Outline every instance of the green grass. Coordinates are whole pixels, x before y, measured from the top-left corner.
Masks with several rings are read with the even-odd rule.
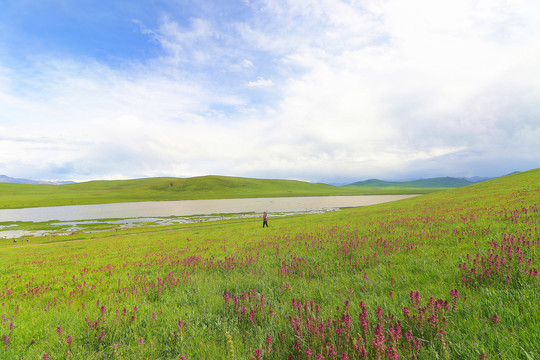
[[[442,191],[407,200],[316,215],[269,218],[270,228],[261,229],[261,220],[246,219],[89,234],[82,233],[55,239],[37,237],[30,246],[3,241],[0,251],[0,334],[2,340],[1,359],[40,359],[46,354],[55,359],[164,359],[287,359],[307,359],[321,353],[325,359],[339,359],[345,352],[350,359],[360,359],[359,344],[371,359],[387,359],[393,350],[400,354],[399,359],[540,359],[539,277],[532,270],[539,270],[540,173],[539,169],[456,189]],[[505,256],[505,266],[494,265],[494,256]],[[379,335],[385,338],[383,349],[374,346]],[[411,301],[411,292],[420,294],[418,305]],[[401,335],[392,339],[391,332],[399,327]],[[369,320],[364,334],[361,319]],[[325,330],[316,334],[312,323]],[[468,271],[476,265],[477,273]]]
[[[390,187],[386,188],[372,187],[341,187],[318,183],[316,184],[290,180],[270,180],[217,176],[205,176],[184,179],[176,178],[153,178],[129,180],[98,181],[61,185],[39,185],[0,183],[0,209],[83,204],[95,204],[142,201],[153,201],[199,199],[210,199],[299,196],[389,194],[422,194],[440,190],[436,188],[412,188]]]

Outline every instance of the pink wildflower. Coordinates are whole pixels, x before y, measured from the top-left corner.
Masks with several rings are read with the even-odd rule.
[[[181,334],[182,330],[183,332],[183,328],[185,324],[184,323],[181,319],[179,319],[177,325]]]
[[[395,351],[395,349],[391,347],[387,347],[386,351],[387,355],[390,360],[397,360],[399,358],[399,354]]]
[[[380,305],[376,310],[376,314],[380,322],[381,320],[382,322],[382,317],[384,313],[384,311]]]
[[[262,360],[262,350],[260,348],[256,348],[258,349],[255,349],[254,353],[255,357],[255,360]]]
[[[490,317],[491,322],[496,325],[500,323],[501,319],[499,318],[497,314],[494,314],[494,315]]]
[[[271,351],[272,339],[271,335],[269,334],[266,335],[267,351],[269,352]]]

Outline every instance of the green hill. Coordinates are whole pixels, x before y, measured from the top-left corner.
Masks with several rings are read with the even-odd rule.
[[[404,187],[427,188],[454,188],[461,187],[473,184],[474,182],[464,179],[449,177],[437,177],[439,178],[434,178],[415,180],[411,181],[397,182],[391,182],[375,179],[370,179],[370,180],[355,182],[346,186],[356,186],[363,187],[361,186],[378,187]]]
[[[438,190],[425,188],[411,188],[349,187],[342,187],[319,183],[312,183],[290,180],[273,180],[218,176],[201,176],[203,177],[181,178],[163,177],[128,180],[94,181],[61,185],[40,185],[5,183],[0,183],[0,208],[15,208],[88,204],[97,204],[142,201],[155,201],[201,199],[246,198],[265,197],[308,196],[385,194],[420,194]]]

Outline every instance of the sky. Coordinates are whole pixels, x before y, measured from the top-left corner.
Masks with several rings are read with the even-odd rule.
[[[341,184],[372,178],[399,180],[446,176],[476,176],[493,177],[540,167],[540,4],[537,0],[146,0],[0,0],[0,174],[27,179],[87,181],[97,179],[126,179],[163,176],[185,177],[215,175],[286,179]]]

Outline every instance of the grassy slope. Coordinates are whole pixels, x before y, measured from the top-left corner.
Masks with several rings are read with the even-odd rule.
[[[40,358],[46,353],[62,360],[69,350],[73,358],[96,359],[177,359],[184,354],[189,359],[253,358],[255,348],[263,349],[263,359],[306,359],[307,346],[315,353],[326,350],[304,331],[299,353],[295,352],[293,344],[298,338],[289,319],[297,314],[291,305],[293,299],[303,302],[313,301],[321,307],[321,317],[342,324],[344,302],[349,300],[354,338],[361,332],[359,302],[363,301],[368,309],[371,337],[377,322],[376,307],[402,322],[403,331],[412,330],[423,344],[417,359],[540,359],[539,280],[523,272],[540,266],[539,230],[540,173],[538,169],[466,187],[436,193],[409,200],[319,215],[270,219],[270,228],[262,230],[259,222],[241,221],[150,229],[135,229],[130,233],[80,234],[64,239],[76,241],[26,247],[6,242],[0,251],[0,276],[3,320],[0,326],[0,335],[8,336],[0,357],[7,359]],[[503,234],[515,235],[516,239],[503,245],[511,249],[515,265],[512,270],[481,280],[477,275],[464,282],[458,265],[468,262],[466,255],[487,257],[493,241],[502,244]],[[461,293],[455,311],[443,311],[435,325],[428,325],[429,307],[422,331],[417,320],[405,320],[401,310],[408,306],[412,316],[417,314],[409,299],[410,291],[421,293],[421,307],[427,306],[429,297],[451,301],[449,291],[454,289]],[[257,317],[253,323],[246,317],[225,306],[223,295],[226,290],[234,297],[254,288],[258,297],[254,303],[240,300],[241,304],[256,312]],[[346,346],[336,340],[339,336],[334,330],[330,341],[353,359],[353,342]],[[366,345],[372,359],[376,357],[370,337]],[[524,251],[524,261],[518,265],[518,246]],[[399,348],[401,359],[408,359],[407,348]],[[261,293],[265,295],[264,311],[259,311]],[[267,349],[267,334],[274,340],[271,349]],[[185,323],[180,336],[177,323],[180,319]],[[67,345],[65,338],[73,335],[73,344]],[[269,303],[275,315],[268,315]],[[227,331],[233,344],[227,343]],[[232,345],[236,356],[229,354]]]
[[[270,180],[217,176],[205,176],[184,179],[178,178],[153,178],[129,180],[107,181],[94,181],[81,183],[61,185],[36,185],[0,183],[0,208],[13,208],[85,204],[114,203],[121,202],[199,199],[270,197],[297,196],[336,195],[393,194],[420,194],[433,191],[436,189],[416,188],[372,188],[338,187],[326,184],[314,184],[305,182],[288,180]]]
[[[76,358],[178,359],[183,354],[189,359],[253,358],[255,348],[263,349],[263,359],[283,359],[290,355],[297,359],[305,359],[308,346],[314,354],[327,350],[304,330],[299,352],[295,352],[293,342],[299,338],[289,320],[297,314],[291,305],[294,299],[303,303],[313,301],[320,306],[322,319],[332,318],[338,325],[343,322],[344,301],[349,301],[353,338],[361,333],[359,304],[362,300],[367,306],[370,324],[367,348],[371,359],[376,357],[372,342],[377,307],[401,322],[404,332],[410,330],[421,340],[422,348],[417,359],[540,359],[540,314],[538,310],[539,286],[538,277],[530,277],[523,271],[539,267],[540,173],[538,169],[466,187],[435,193],[408,200],[320,215],[270,219],[270,228],[262,230],[259,221],[240,221],[172,227],[103,234],[80,234],[64,239],[76,241],[26,247],[5,243],[9,248],[0,249],[0,295],[6,320],[1,325],[0,331],[11,338],[2,355],[5,359],[35,358],[47,353],[54,358],[65,358],[68,351]],[[513,268],[484,280],[462,274],[458,265],[487,255],[493,241],[502,244],[503,234],[516,235],[515,239],[504,244],[513,254]],[[460,293],[455,311],[443,311],[435,324],[426,318],[434,311],[428,307],[423,327],[415,320],[405,320],[401,310],[408,306],[412,316],[418,316],[409,298],[411,290],[421,293],[421,307],[427,306],[429,297],[452,301],[449,291],[454,289]],[[232,297],[254,289],[258,297],[254,303],[242,299],[240,303],[258,314],[254,322],[233,310]],[[345,345],[334,330],[330,341],[353,359],[354,344]],[[230,306],[226,308],[223,295],[227,289],[231,295]],[[411,358],[407,348],[399,348],[401,359]],[[524,252],[524,261],[519,265],[517,246]],[[262,311],[258,310],[262,293],[266,296]],[[70,347],[65,340],[69,334],[75,339]],[[178,320],[185,324],[179,336]],[[267,335],[274,340],[268,351]],[[274,315],[267,315],[270,303]],[[88,321],[98,321],[96,329]]]

